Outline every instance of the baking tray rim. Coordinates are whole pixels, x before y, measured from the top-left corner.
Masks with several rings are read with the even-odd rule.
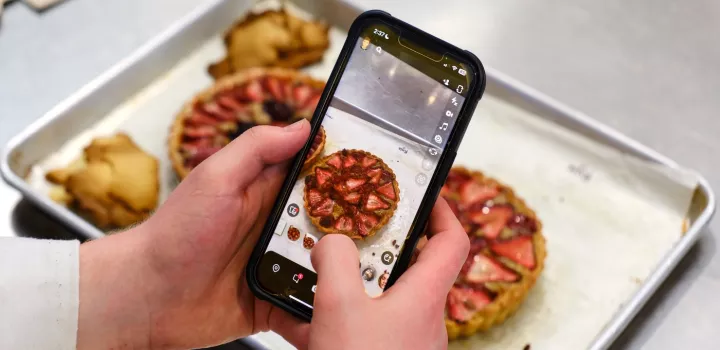
[[[21,145],[28,141],[38,132],[71,110],[79,102],[141,61],[164,42],[180,34],[192,23],[198,20],[224,0],[212,0],[199,5],[187,15],[178,20],[123,59],[59,103],[9,141],[3,151],[0,163],[0,174],[5,182],[42,209],[73,229],[80,235],[93,239],[103,237],[104,233],[66,207],[54,202],[46,195],[34,191],[22,177],[14,172],[10,165],[11,159]],[[706,201],[705,206],[673,248],[669,250],[631,298],[620,309],[590,345],[589,349],[604,349],[610,346],[639,311],[697,240],[715,213],[716,203],[715,195],[708,181],[701,174],[694,172],[700,190]],[[655,162],[671,168],[679,168],[678,164],[668,157],[592,118],[530,87],[491,67],[486,66],[486,75],[490,83],[495,83],[526,101],[555,112],[560,116],[569,119],[599,136],[619,144]],[[255,339],[254,344],[263,343],[260,339]]]

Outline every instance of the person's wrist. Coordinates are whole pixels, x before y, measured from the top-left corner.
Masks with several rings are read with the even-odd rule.
[[[80,304],[78,318],[77,349],[119,348],[146,349],[152,346],[152,314],[148,299],[148,291],[154,284],[154,275],[148,267],[149,251],[141,226],[125,232],[82,244],[80,250]]]

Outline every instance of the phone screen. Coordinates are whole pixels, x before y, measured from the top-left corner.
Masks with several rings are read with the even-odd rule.
[[[473,76],[470,66],[443,52],[432,51],[406,39],[398,29],[384,23],[371,23],[362,29],[344,69],[321,124],[325,139],[321,156],[298,177],[258,267],[258,281],[266,290],[312,308],[317,278],[310,260],[311,249],[325,234],[346,234],[356,243],[360,256],[359,272],[369,296],[377,296],[382,293],[409,233],[461,108]]]

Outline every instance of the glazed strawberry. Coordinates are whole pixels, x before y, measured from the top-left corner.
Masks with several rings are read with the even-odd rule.
[[[274,77],[268,76],[263,80],[263,84],[266,91],[268,91],[274,100],[279,101],[284,101],[284,97],[283,88],[280,81]]]
[[[482,290],[475,290],[469,287],[453,286],[448,295],[447,300],[449,315],[451,318],[459,322],[467,322],[474,316],[476,312],[482,309],[492,301],[490,297]]]
[[[264,98],[263,90],[261,84],[256,80],[251,80],[240,92],[240,98],[248,102],[263,102]]]
[[[313,207],[317,206],[323,199],[323,197],[321,193],[317,190],[310,190],[307,195],[309,204]]]
[[[336,154],[328,160],[327,163],[337,169],[340,169],[342,166],[342,160],[339,154]]]
[[[507,258],[529,269],[534,269],[536,264],[532,237],[528,236],[521,236],[507,241],[500,241],[492,243],[490,247],[492,251],[499,255]]]
[[[459,186],[460,196],[460,203],[462,207],[467,207],[478,202],[482,203],[497,196],[499,193],[498,187],[487,185],[481,185],[473,181],[468,181]]]
[[[377,224],[379,220],[375,215],[371,214],[358,213],[356,217],[358,233],[362,236],[367,236],[371,231]]]
[[[312,209],[312,215],[321,216],[328,216],[332,214],[335,203],[332,199],[328,198]]]
[[[195,110],[190,116],[187,120],[188,126],[201,126],[208,125],[213,126],[221,122],[203,111]]]
[[[242,103],[235,99],[233,95],[227,93],[217,96],[216,100],[218,104],[226,109],[236,112],[240,110],[244,110],[248,108],[247,105]]]
[[[378,184],[380,180],[380,178],[382,174],[382,170],[378,168],[379,169],[371,169],[371,170],[367,172],[367,174],[370,178],[370,179],[369,183],[376,184]]]
[[[297,108],[301,108],[305,105],[312,94],[312,89],[309,87],[304,85],[300,85],[293,88],[293,100],[294,104]]]
[[[214,126],[205,125],[205,126],[192,127],[187,127],[183,130],[184,136],[191,138],[199,138],[212,137],[218,133]]]
[[[356,189],[366,183],[368,181],[365,179],[355,179],[351,178],[346,181],[346,183],[348,190],[352,191]]]
[[[465,273],[464,279],[470,283],[501,282],[512,282],[518,280],[518,275],[508,269],[504,268],[502,265],[491,258],[483,254],[476,254],[468,259],[467,270]]]
[[[368,168],[376,164],[377,163],[377,159],[370,157],[364,157],[361,162],[361,166],[364,168]]]
[[[537,226],[536,221],[532,219],[523,214],[514,214],[508,222],[507,227],[519,234],[532,234],[537,231]]]
[[[353,229],[353,220],[350,218],[346,216],[341,216],[343,217],[338,218],[335,224],[335,229],[341,231],[352,231]]]
[[[389,199],[394,200],[396,199],[396,195],[393,183],[390,183],[390,182],[377,188],[377,192]]]
[[[321,95],[320,94],[316,94],[312,96],[300,107],[301,112],[302,111],[306,112],[313,112],[317,106],[321,97]]]
[[[210,114],[216,118],[223,121],[232,121],[236,120],[235,115],[231,110],[227,110],[222,107],[216,102],[209,102],[205,104],[204,103],[203,108],[206,112]]]
[[[389,204],[385,202],[376,195],[372,193],[370,194],[369,194],[365,204],[364,208],[369,211],[374,211],[380,209],[385,209],[389,208]]]
[[[337,183],[333,184],[333,186],[334,189],[337,193],[342,195],[347,193],[348,192],[347,187],[345,183]]]
[[[344,196],[343,199],[349,203],[354,204],[360,203],[359,202],[361,198],[361,194],[357,193],[351,193]]]
[[[357,163],[357,160],[353,157],[349,155],[344,158],[343,165],[344,168],[349,168],[353,166],[353,165]]]
[[[474,212],[469,214],[469,217],[472,222],[480,225],[484,236],[489,239],[496,239],[504,227],[506,227],[508,220],[513,216],[513,211],[511,207],[507,206],[494,206],[492,207],[484,207]]]
[[[320,186],[322,186],[331,178],[333,174],[329,171],[321,168],[316,168],[315,174],[317,181]]]

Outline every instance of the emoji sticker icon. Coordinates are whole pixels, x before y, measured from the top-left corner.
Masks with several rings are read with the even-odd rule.
[[[368,37],[364,37],[361,45],[361,49],[366,50],[370,43],[370,38]]]

